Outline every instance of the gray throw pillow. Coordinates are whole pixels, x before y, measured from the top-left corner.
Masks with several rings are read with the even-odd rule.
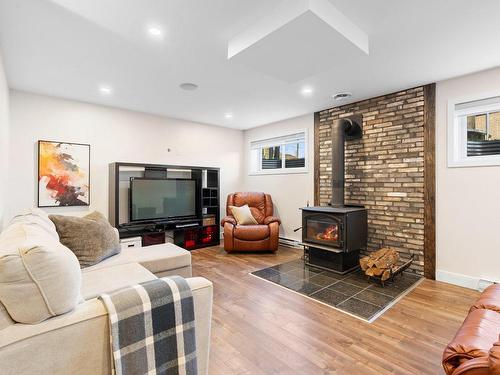
[[[107,219],[99,212],[94,212],[83,217],[78,217],[58,215],[50,215],[49,217],[54,223],[60,238],[60,242],[74,252],[79,261],[81,268],[83,268],[94,265],[111,256],[119,253],[121,249],[117,232],[109,223]]]

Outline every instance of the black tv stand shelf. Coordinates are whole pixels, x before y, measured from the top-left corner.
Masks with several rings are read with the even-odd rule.
[[[171,242],[186,249],[191,250],[220,244],[220,228],[218,224],[220,220],[220,172],[219,168],[206,167],[115,162],[109,165],[109,219],[112,225],[118,229],[121,238],[141,237],[143,246],[153,245],[158,243]],[[159,219],[136,222],[130,220],[130,181],[137,178],[158,179],[189,179],[196,180],[197,192],[196,217],[169,219]]]

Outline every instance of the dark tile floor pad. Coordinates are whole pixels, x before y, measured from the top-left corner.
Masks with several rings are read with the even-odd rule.
[[[383,287],[375,281],[369,281],[361,270],[345,275],[341,275],[328,271],[306,265],[303,260],[299,259],[293,261],[256,271],[251,274],[284,287],[353,315],[369,322],[373,321],[392,305],[396,303],[399,298],[413,288],[421,280],[420,276],[406,272],[396,277],[394,282],[388,283]]]

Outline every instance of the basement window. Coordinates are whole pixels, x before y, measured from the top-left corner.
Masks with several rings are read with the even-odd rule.
[[[453,112],[452,123],[449,123],[448,146],[448,166],[453,167],[480,166],[500,165],[500,97],[491,98],[459,103],[453,103],[449,110]]]
[[[250,142],[250,174],[268,174],[291,173],[303,173],[307,172],[307,162],[306,158],[307,152],[306,131],[289,135],[260,140]]]

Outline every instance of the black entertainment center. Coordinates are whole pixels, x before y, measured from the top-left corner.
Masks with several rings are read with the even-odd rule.
[[[140,237],[142,246],[170,242],[189,250],[220,244],[220,230],[218,224],[220,220],[220,168],[115,162],[109,165],[109,216],[111,224],[117,228],[121,239]]]

